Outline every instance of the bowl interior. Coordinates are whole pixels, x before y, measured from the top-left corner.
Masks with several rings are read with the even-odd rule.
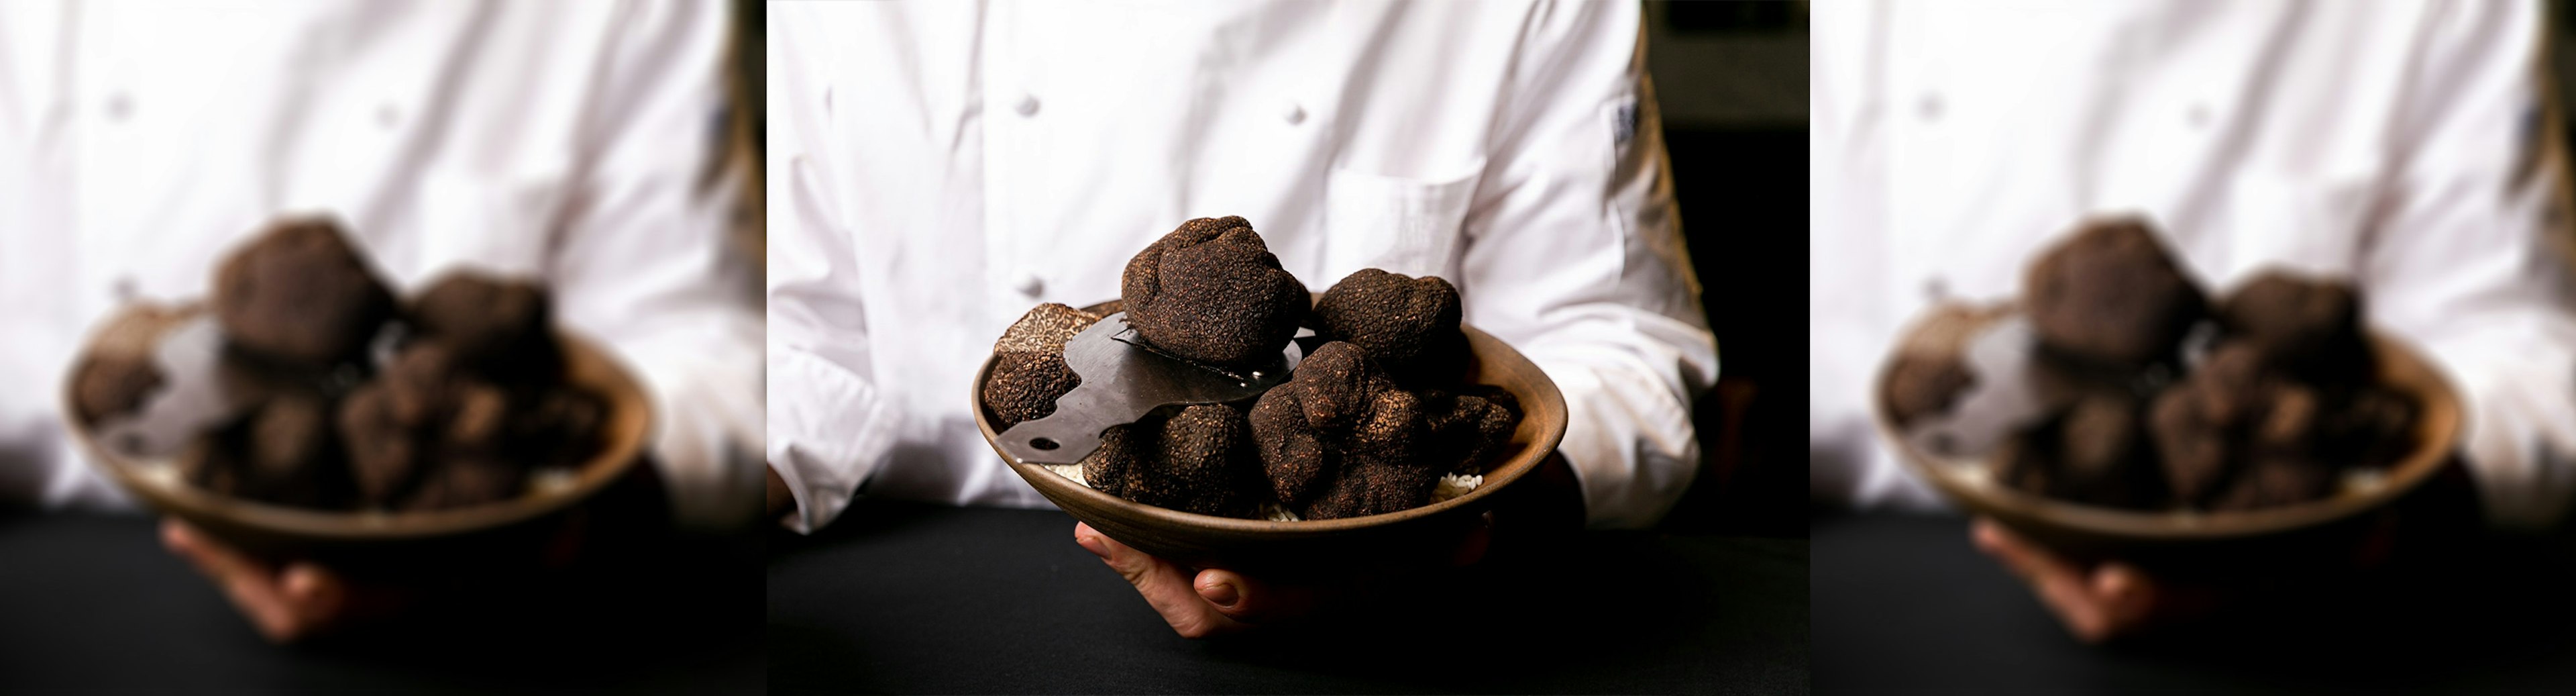
[[[527,494],[490,504],[429,511],[331,511],[279,505],[218,494],[189,484],[179,476],[179,459],[190,454],[145,458],[125,457],[95,441],[87,425],[67,416],[77,442],[93,462],[125,490],[156,510],[178,517],[247,548],[287,552],[341,546],[447,537],[504,527],[559,511],[591,496],[626,474],[636,463],[651,429],[651,405],[640,384],[602,348],[580,337],[558,333],[566,354],[566,381],[600,396],[607,408],[600,435],[602,449],[561,478],[533,478]],[[67,379],[64,414],[72,413]]]
[[[1137,503],[1089,488],[1036,464],[1016,460],[996,446],[996,454],[1041,493],[1070,514],[1128,545],[1169,558],[1205,561],[1236,555],[1266,543],[1312,541],[1373,530],[1428,526],[1435,520],[1471,516],[1489,506],[1492,495],[1535,468],[1560,443],[1567,422],[1563,396],[1545,373],[1506,343],[1472,327],[1464,327],[1473,357],[1472,382],[1503,387],[1519,400],[1525,412],[1506,450],[1488,465],[1482,485],[1458,497],[1403,511],[1359,517],[1304,521],[1272,521],[1204,515]],[[974,378],[973,409],[979,431],[990,445],[998,433],[980,395],[994,362],[989,356]]]
[[[1936,455],[1899,436],[1882,397],[1893,361],[1883,363],[1872,389],[1873,414],[1883,442],[1896,449],[1905,465],[1953,502],[1974,513],[1992,517],[2029,535],[2080,550],[2197,543],[2271,536],[2317,527],[2387,505],[2438,472],[2453,448],[2461,417],[2456,395],[2438,371],[2406,343],[2374,332],[2371,338],[2377,358],[2376,371],[2381,384],[2414,398],[2421,408],[2413,431],[2415,449],[2380,473],[2375,481],[2345,488],[2330,497],[2304,503],[2246,511],[2143,511],[2102,507],[2049,498],[2004,485],[1989,475],[1991,461],[1984,457],[1955,458]]]

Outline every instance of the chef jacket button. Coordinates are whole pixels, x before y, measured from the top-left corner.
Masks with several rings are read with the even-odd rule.
[[[137,283],[131,275],[120,275],[111,283],[110,291],[114,300],[120,303],[128,303],[133,301],[137,298],[139,291]]]
[[[1947,299],[1949,295],[1949,290],[1944,279],[1937,276],[1926,278],[1923,284],[1923,291],[1926,301],[1939,302]]]
[[[1020,115],[1025,117],[1034,115],[1038,110],[1040,106],[1038,99],[1033,95],[1024,93],[1015,105],[1014,110]]]
[[[1943,100],[1938,93],[1926,93],[1919,98],[1917,105],[1918,114],[1923,121],[1935,121],[1939,119],[1944,108]]]
[[[399,108],[392,102],[388,101],[379,105],[374,114],[376,124],[381,128],[391,130],[399,124],[401,115]]]
[[[1301,124],[1307,115],[1301,105],[1293,101],[1287,101],[1282,113],[1286,122],[1291,125]]]
[[[1035,274],[1026,274],[1021,277],[1014,286],[1019,293],[1034,298],[1044,291],[1044,280]]]
[[[112,121],[122,121],[129,117],[133,109],[133,104],[130,96],[122,92],[118,92],[109,96],[105,105],[105,115]]]
[[[2201,129],[2207,127],[2210,121],[2211,115],[2209,107],[2205,104],[2194,103],[2188,110],[2186,114],[2187,124],[2194,129]]]

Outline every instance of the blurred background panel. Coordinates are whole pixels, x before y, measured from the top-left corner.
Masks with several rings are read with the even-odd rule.
[[[1704,455],[1702,474],[1664,523],[1665,529],[1792,537],[1807,536],[1807,463],[1795,443],[1806,401],[1804,275],[1780,272],[1806,259],[1808,2],[1647,2],[1648,66],[1662,115],[1679,211],[1720,353],[1722,378],[1695,411]]]
[[[765,211],[762,158],[765,152],[765,116],[763,90],[766,80],[762,61],[766,21],[763,4],[758,0],[732,0],[732,41],[729,58],[731,107],[728,111],[727,134],[730,145],[726,165],[741,176],[741,203],[735,218],[735,237],[746,253],[745,258],[765,259]]]

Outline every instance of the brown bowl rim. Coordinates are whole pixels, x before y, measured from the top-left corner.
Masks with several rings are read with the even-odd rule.
[[[334,511],[288,506],[221,495],[182,481],[149,481],[135,468],[143,466],[175,466],[175,461],[141,462],[114,453],[97,444],[72,407],[74,376],[65,380],[62,417],[94,467],[104,470],[120,487],[154,509],[189,519],[206,518],[281,537],[330,542],[389,541],[444,537],[498,528],[549,514],[591,497],[635,467],[655,427],[651,401],[622,359],[591,341],[558,329],[556,335],[569,352],[581,354],[600,368],[580,385],[600,392],[610,406],[623,412],[612,412],[603,449],[577,469],[571,487],[549,494],[525,494],[495,503],[427,511],[354,510]],[[184,451],[164,459],[188,456]]]
[[[2409,392],[2423,404],[2417,431],[2419,445],[2368,490],[2338,494],[2320,500],[2248,511],[2204,511],[2187,509],[2136,511],[2071,502],[2022,491],[1985,478],[1972,482],[1952,470],[1989,467],[1986,458],[1948,458],[1925,453],[1897,432],[1882,395],[1893,366],[1893,354],[1881,363],[1871,384],[1870,403],[1877,434],[1895,450],[1906,467],[1953,502],[1973,513],[2035,522],[2106,539],[2131,542],[2207,541],[2265,536],[2322,525],[2380,507],[2411,491],[2438,472],[2454,444],[2461,415],[2456,393],[2442,372],[2402,340],[2373,329],[2371,337],[2382,375],[2399,369],[2421,373],[2426,379],[2409,382],[2424,387]]]
[[[998,356],[988,354],[971,381],[970,402],[978,429],[990,447],[1025,480],[1045,493],[1081,497],[1132,511],[1161,525],[1214,530],[1255,536],[1297,537],[1383,526],[1438,515],[1442,512],[1471,504],[1525,475],[1560,445],[1568,422],[1563,395],[1551,378],[1509,344],[1481,330],[1462,324],[1471,346],[1486,343],[1501,349],[1494,357],[1478,352],[1474,358],[1480,361],[1499,357],[1529,365],[1531,373],[1539,376],[1532,393],[1549,405],[1550,409],[1524,408],[1524,413],[1553,413],[1557,416],[1539,424],[1538,434],[1525,448],[1486,473],[1483,484],[1459,496],[1413,508],[1381,514],[1323,520],[1276,521],[1206,515],[1133,502],[1077,483],[1038,464],[1021,461],[1001,450],[982,398],[982,389]]]

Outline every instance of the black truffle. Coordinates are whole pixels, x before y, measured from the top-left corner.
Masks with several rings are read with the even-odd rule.
[[[364,384],[345,399],[338,414],[356,492],[361,502],[372,506],[389,507],[415,486],[424,469],[424,453],[414,429],[396,415],[390,388],[382,381]]]
[[[525,469],[507,461],[493,458],[465,456],[448,459],[427,474],[418,487],[396,507],[405,510],[434,510],[492,503],[517,497],[526,485],[527,473]]]
[[[2255,460],[2209,505],[2210,509],[2220,511],[2240,511],[2295,504],[2324,498],[2334,493],[2336,478],[2331,469],[2312,460],[2292,458],[2261,458]]]
[[[1454,462],[1433,463],[1422,449],[1434,441],[1430,416],[1421,398],[1399,386],[1358,346],[1345,342],[1327,343],[1301,363],[1290,381],[1266,392],[1255,404],[1249,419],[1262,464],[1281,503],[1310,520],[1394,512],[1427,503],[1431,489]]]
[[[1144,249],[1129,261],[1122,278],[1122,294],[1128,322],[1145,341],[1182,358],[1234,369],[1255,369],[1274,363],[1306,314],[1311,300],[1304,286],[1282,267],[1243,217],[1193,219]]]
[[[2327,404],[2321,427],[2321,458],[2331,461],[2351,463],[2358,466],[2382,467],[2396,464],[2417,447],[2414,430],[2420,407],[2412,398],[2396,391],[2372,385],[2356,389],[2345,402]]]
[[[392,295],[358,255],[339,228],[328,220],[308,219],[279,223],[227,258],[217,270],[211,305],[229,341],[268,360],[320,368],[357,357],[396,307]]]
[[[360,498],[369,504],[409,509],[494,500],[487,489],[504,481],[516,485],[524,476],[499,476],[487,471],[452,474],[447,469],[470,466],[525,468],[532,464],[556,464],[538,459],[561,454],[549,451],[518,428],[550,429],[541,417],[546,401],[514,400],[505,390],[462,368],[454,352],[439,341],[419,341],[406,346],[378,378],[360,387],[338,410],[338,423],[347,442],[345,447]]]
[[[1362,347],[1401,383],[1438,384],[1456,381],[1467,362],[1468,348],[1460,328],[1461,310],[1458,292],[1446,280],[1431,276],[1414,278],[1369,267],[1352,274],[1328,290],[1314,306],[1313,326],[1327,340],[1349,341]]]
[[[77,416],[85,423],[95,424],[110,415],[127,415],[141,410],[147,397],[165,384],[165,378],[150,359],[91,356],[83,359],[75,371],[74,399]]]
[[[1909,332],[1892,357],[1881,395],[1893,423],[1901,428],[1952,407],[1977,382],[1965,359],[1969,341],[1997,312],[1958,305],[1947,305],[1937,308],[1930,316]]]
[[[410,319],[421,337],[440,342],[453,352],[458,364],[505,385],[521,388],[539,388],[561,380],[565,358],[552,330],[550,301],[544,289],[530,282],[496,278],[468,272],[449,273],[420,294],[412,303]]]
[[[2372,360],[2361,324],[2362,307],[2358,296],[2347,285],[2274,271],[2255,276],[2221,302],[2216,313],[2229,336],[2251,345],[2270,367],[2288,371],[2312,383],[2343,385],[2366,381]]]
[[[2055,496],[2114,507],[2149,508],[2166,497],[2145,429],[2142,404],[2137,398],[2119,390],[2095,390],[2078,399],[2062,418],[2057,451],[2058,473],[2051,491]]]
[[[2029,268],[2025,280],[2025,299],[2034,331],[2043,346],[2079,360],[2108,366],[2139,367],[2173,359],[2185,334],[2205,315],[2207,302],[2201,291],[2185,276],[2153,232],[2136,219],[2120,219],[2089,222],[2068,239],[2044,252]]]
[[[1506,390],[1488,385],[1474,385],[1455,395],[1433,392],[1426,395],[1425,401],[1431,404],[1430,428],[1433,440],[1426,451],[1434,456],[1446,455],[1450,460],[1442,470],[1463,475],[1482,473],[1487,460],[1507,449],[1522,414],[1517,399]]]
[[[566,385],[545,392],[526,408],[512,411],[510,449],[536,466],[577,466],[595,455],[603,445],[608,416],[608,406],[603,398],[580,388]]]
[[[1173,413],[1110,429],[1104,433],[1102,452],[1084,461],[1084,479],[1091,487],[1135,502],[1203,514],[1238,517],[1251,517],[1258,502],[1245,491],[1258,485],[1259,467],[1251,451],[1249,432],[1242,413],[1227,404],[1192,405]]]
[[[2178,500],[2188,505],[2212,505],[2245,472],[2250,461],[2315,460],[2322,437],[2324,407],[2317,392],[2268,367],[2260,350],[2248,342],[2229,340],[2221,343],[2195,372],[2157,396],[2149,422],[2168,484]]]
[[[107,416],[129,414],[141,409],[146,398],[165,384],[166,376],[161,374],[154,357],[161,334],[184,318],[183,313],[149,305],[140,305],[120,313],[103,328],[74,368],[73,401],[75,415],[82,423],[94,425]]]
[[[245,422],[246,434],[239,489],[230,492],[243,497],[305,507],[335,508],[345,500],[346,473],[330,422],[332,405],[318,394],[290,394],[271,398]]]

